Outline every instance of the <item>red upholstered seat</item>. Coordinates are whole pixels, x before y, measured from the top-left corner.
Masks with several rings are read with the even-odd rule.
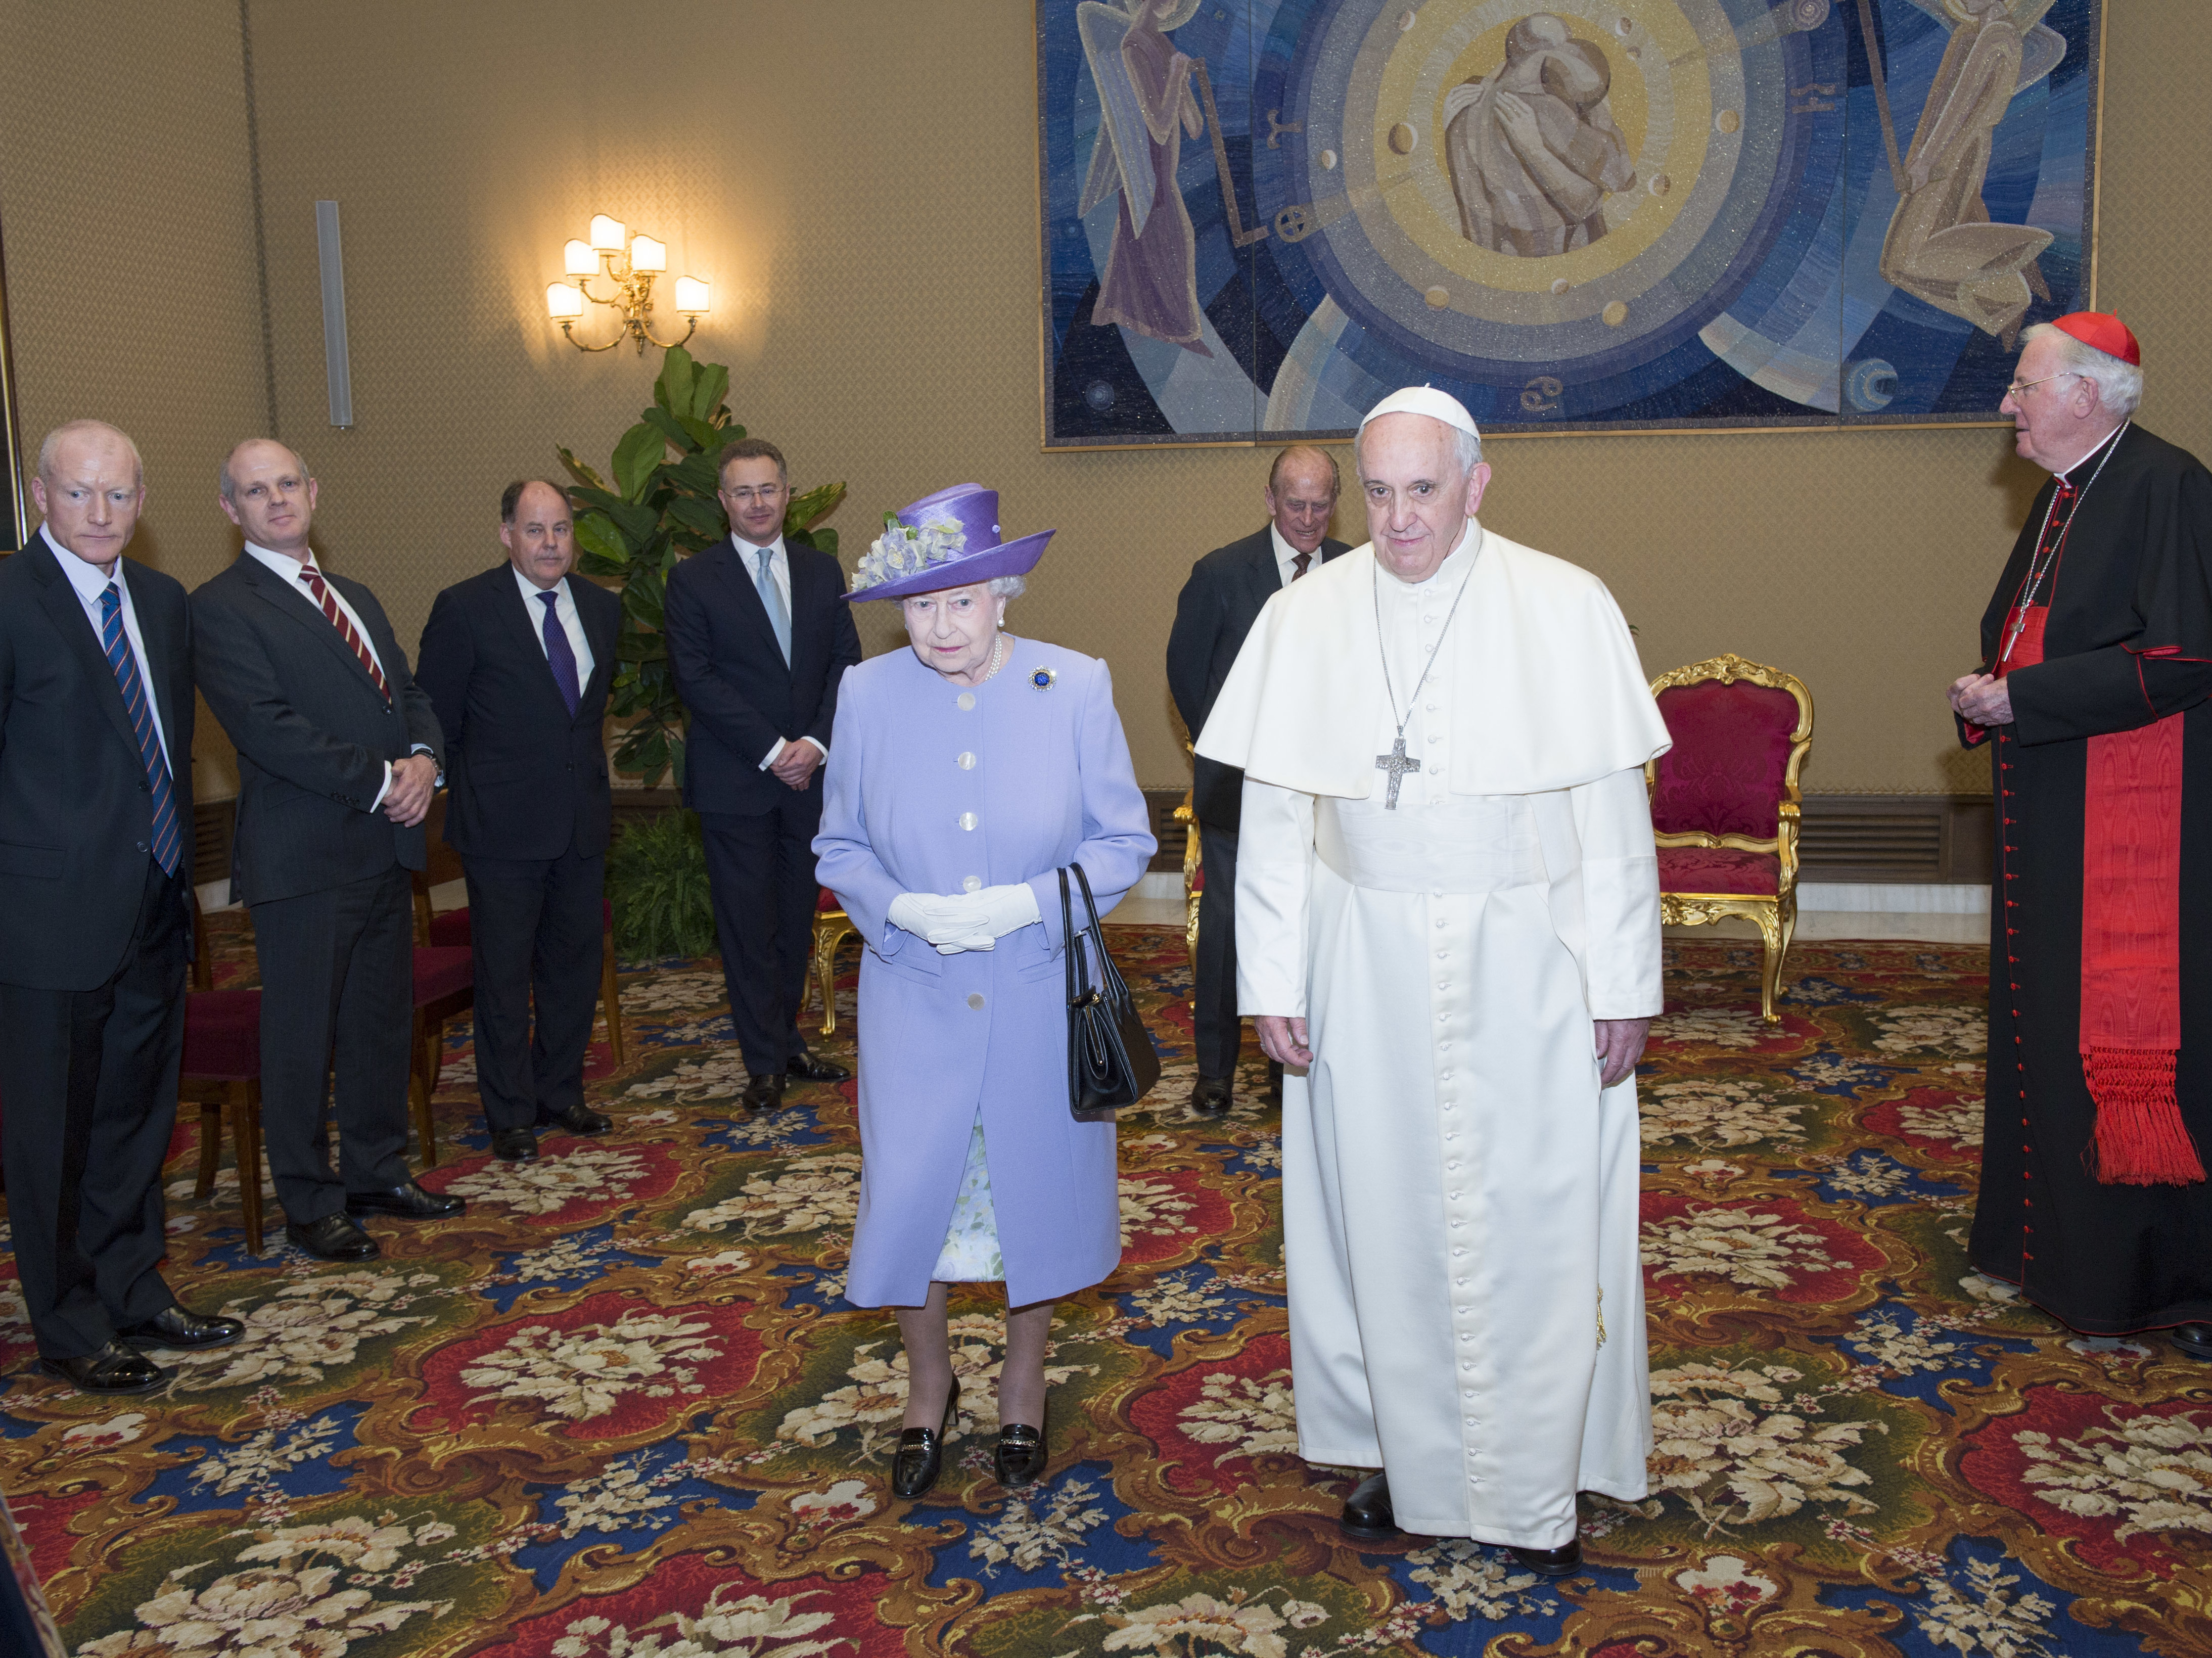
[[[842,906],[836,895],[826,887],[819,888],[817,908],[818,913],[828,913],[841,909]]]
[[[1697,831],[1771,841],[1778,833],[1778,806],[1785,795],[1784,779],[1799,714],[1796,701],[1790,691],[1744,682],[1708,681],[1667,688],[1656,699],[1674,746],[1657,762],[1651,801],[1654,831],[1665,835]],[[1662,873],[1663,890],[1776,891],[1771,882],[1761,888],[1680,888]]]
[[[428,944],[438,947],[467,947],[472,944],[472,926],[469,908],[465,906],[455,909],[432,913],[428,926]],[[603,927],[611,927],[612,919],[611,901],[603,900]]]
[[[1775,896],[1779,890],[1779,859],[1776,855],[1724,847],[1659,847],[1656,852],[1661,890],[1670,893]]]
[[[416,947],[414,951],[414,1000],[416,1005],[428,1005],[473,987],[472,952],[468,946]]]
[[[241,1081],[258,1078],[262,1073],[258,1039],[261,994],[258,989],[199,991],[188,993],[180,1072],[184,1077],[220,1081]]]

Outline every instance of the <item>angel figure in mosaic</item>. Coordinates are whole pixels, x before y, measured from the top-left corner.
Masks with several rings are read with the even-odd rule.
[[[1208,357],[1196,287],[1194,230],[1176,179],[1182,139],[1200,136],[1204,125],[1191,85],[1194,59],[1174,47],[1165,34],[1190,20],[1200,0],[1084,0],[1077,8],[1078,27],[1101,103],[1102,123],[1077,209],[1080,216],[1118,192],[1119,212],[1091,321],[1101,325],[1117,325]]]
[[[2051,297],[2037,258],[2054,239],[2048,232],[2029,226],[1991,222],[1982,194],[1998,128],[2016,94],[2049,74],[2064,53],[2064,40],[2039,22],[2054,0],[1914,0],[1914,4],[1952,26],[1953,33],[1900,169],[1899,201],[1881,250],[1880,272],[1888,282],[2012,345],[2033,297]]]

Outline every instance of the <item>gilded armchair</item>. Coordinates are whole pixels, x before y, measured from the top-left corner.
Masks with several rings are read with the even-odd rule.
[[[1704,926],[1731,915],[1753,920],[1762,937],[1761,1014],[1765,1022],[1778,1023],[1775,1005],[1782,968],[1796,927],[1801,805],[1800,772],[1812,739],[1814,714],[1808,690],[1796,676],[1729,653],[1673,671],[1651,682],[1651,689],[1674,744],[1669,752],[1645,766],[1657,852],[1662,922]]]

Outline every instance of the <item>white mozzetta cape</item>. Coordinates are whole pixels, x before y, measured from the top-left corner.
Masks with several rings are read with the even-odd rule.
[[[1571,787],[1646,762],[1671,746],[1620,610],[1603,582],[1585,570],[1469,524],[1476,556],[1447,648],[1455,653],[1455,699],[1462,707],[1480,711],[1482,741],[1455,744],[1446,780],[1452,794],[1527,794]],[[1263,781],[1307,794],[1366,799],[1384,779],[1376,765],[1375,711],[1387,705],[1372,583],[1396,579],[1377,569],[1371,542],[1322,565],[1270,598],[1247,640],[1196,743],[1196,752]],[[1413,688],[1397,685],[1399,711],[1408,708]]]

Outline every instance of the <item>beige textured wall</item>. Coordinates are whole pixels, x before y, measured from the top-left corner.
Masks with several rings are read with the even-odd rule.
[[[87,416],[110,420],[134,436],[146,465],[149,495],[131,553],[192,586],[222,568],[237,545],[216,504],[214,470],[232,434],[266,423],[266,398],[237,0],[0,0],[0,204],[19,398],[29,447],[60,421]],[[226,786],[228,747],[204,711],[200,752],[216,756],[201,786]]]
[[[748,0],[651,7],[613,33],[605,11],[574,2],[332,7],[310,0],[251,0],[281,427],[321,477],[325,555],[374,585],[410,640],[439,587],[492,559],[495,492],[509,476],[550,469],[558,441],[602,458],[648,396],[654,357],[578,355],[544,321],[540,296],[564,239],[606,210],[670,242],[672,268],[714,280],[719,307],[697,349],[732,366],[738,417],[787,448],[799,484],[843,477],[853,496],[835,523],[856,543],[883,509],[962,477],[998,486],[1009,530],[1061,526],[1015,626],[1109,658],[1142,780],[1164,786],[1185,774],[1159,659],[1177,588],[1192,556],[1257,525],[1264,451],[1038,452],[1032,0],[969,0],[955,9],[890,0]],[[1970,661],[1975,621],[2036,479],[1996,431],[1678,438],[1571,436],[1498,443],[1492,525],[1600,571],[1635,621],[1652,671],[1728,648],[1793,668],[1814,688],[1821,724],[1806,781],[1816,791],[1937,791],[1984,783],[1953,750],[1940,688]],[[2212,264],[2212,222],[2189,203],[2203,151],[2190,112],[2212,72],[2212,44],[2191,0],[2129,0],[2109,6],[2101,301],[2129,316],[2154,356],[2146,421],[2173,440],[2212,452],[2200,273]],[[313,214],[319,196],[343,203],[357,427],[342,434],[326,425]],[[0,175],[21,338],[86,313],[79,280],[25,281],[15,220],[46,186],[9,161]],[[213,73],[149,138],[236,154],[234,82]],[[166,385],[210,388],[200,427],[256,423],[258,378],[203,346],[205,367],[164,365]],[[258,323],[243,272],[191,317],[204,333],[246,343]],[[242,250],[167,240],[129,289],[195,275]],[[150,61],[183,54],[165,38],[133,46]],[[35,88],[37,74],[15,63],[0,88]],[[62,8],[0,0],[0,17]],[[174,319],[154,316],[134,332],[163,338]],[[173,6],[210,27],[223,9]]]

